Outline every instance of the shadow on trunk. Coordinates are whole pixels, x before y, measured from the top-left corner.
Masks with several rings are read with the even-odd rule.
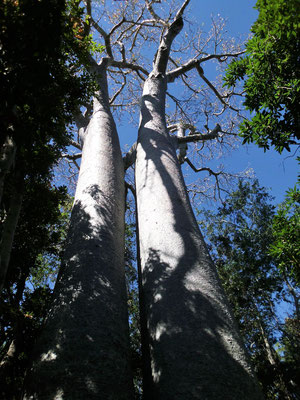
[[[76,201],[72,212],[70,228],[63,262],[54,292],[54,300],[42,334],[37,346],[35,361],[26,386],[26,399],[98,399],[131,399],[131,378],[128,366],[128,321],[125,317],[126,311],[122,305],[126,307],[126,298],[124,270],[115,267],[123,264],[123,247],[118,246],[114,238],[118,224],[112,212],[111,199],[106,199],[97,185],[92,185],[85,190],[85,195],[93,200],[93,211],[83,206],[81,201]]]
[[[143,165],[144,183],[137,187],[138,198],[147,186],[143,199],[153,197],[149,202],[152,211],[143,222],[151,220],[153,230],[144,228],[143,234],[147,236],[142,256],[142,283],[141,302],[146,320],[141,326],[147,326],[142,335],[149,352],[145,357],[146,363],[144,370],[149,372],[145,377],[144,399],[222,399],[227,400],[242,399],[261,399],[260,395],[228,304],[214,265],[208,253],[191,207],[174,147],[164,125],[160,123],[153,123],[151,114],[159,114],[160,102],[153,96],[145,95],[142,110],[142,119],[139,144],[144,154]],[[161,212],[160,217],[155,215],[157,210]],[[142,248],[143,239],[140,233]],[[156,233],[160,239],[155,238]],[[157,243],[152,246],[148,244]]]

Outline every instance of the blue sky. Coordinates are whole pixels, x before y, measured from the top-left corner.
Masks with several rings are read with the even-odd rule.
[[[230,165],[230,169],[238,171],[244,169],[248,166],[252,167],[261,185],[270,188],[270,192],[275,198],[274,202],[277,203],[283,200],[286,191],[289,187],[293,187],[297,180],[298,166],[296,160],[296,156],[292,157],[293,151],[290,153],[286,152],[281,155],[272,150],[265,152],[253,144],[248,146],[242,146],[236,151],[232,153],[228,159],[224,160],[224,164]],[[252,0],[212,0],[208,2],[201,0],[191,0],[191,7],[200,24],[202,22],[209,24],[211,14],[215,15],[219,14],[228,20],[227,26],[229,33],[235,36],[241,35],[245,38],[250,32],[251,26],[258,16],[258,12],[253,8],[256,2]]]
[[[241,146],[227,157],[222,159],[222,162],[228,171],[233,172],[245,171],[248,168],[253,168],[256,177],[259,179],[260,185],[269,189],[271,195],[275,198],[274,203],[276,204],[284,200],[285,193],[289,188],[294,186],[297,180],[298,167],[295,156],[292,156],[294,149],[291,153],[285,152],[280,155],[273,150],[265,152],[254,144]],[[254,8],[256,1],[252,0],[213,0],[209,1],[199,0],[191,0],[189,7],[192,15],[202,27],[203,29],[209,31],[211,24],[211,16],[220,14],[223,18],[227,19],[227,28],[229,35],[246,39],[249,35],[251,26],[258,16],[258,12]],[[124,120],[117,123],[122,148],[124,149],[125,144],[130,145],[136,140],[137,130],[126,124],[128,123]],[[115,4],[110,0],[106,0],[106,6],[110,7]],[[194,179],[199,179],[199,175]]]

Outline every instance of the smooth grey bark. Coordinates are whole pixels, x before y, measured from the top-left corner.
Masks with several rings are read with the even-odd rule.
[[[214,265],[208,253],[191,208],[176,153],[169,137],[164,118],[164,107],[166,84],[165,76],[152,74],[146,81],[143,97],[136,166],[136,185],[142,277],[142,295],[146,320],[152,375],[145,378],[148,392],[144,393],[146,399],[208,399],[235,400],[233,399],[260,399],[261,396],[251,369],[235,323],[229,308]]]
[[[63,263],[54,292],[54,301],[44,329],[37,347],[37,357],[30,377],[28,381],[25,398],[42,400],[63,399],[92,399],[123,400],[132,399],[132,380],[130,367],[128,321],[124,266],[124,168],[115,124],[109,108],[105,62],[96,70],[100,89],[94,100],[94,108],[84,141],[81,165]]]
[[[5,283],[6,278],[9,267],[10,258],[16,229],[20,214],[22,203],[24,191],[24,180],[21,172],[16,170],[15,177],[15,181],[9,204],[9,208],[4,222],[3,227],[1,238],[0,249],[0,291],[2,290]]]
[[[136,186],[141,272],[141,315],[146,319],[141,322],[143,343],[147,353],[144,359],[149,364],[144,366],[145,375],[144,398],[148,400],[191,400],[195,399],[208,400],[257,400],[262,398],[222,288],[214,265],[208,253],[190,204],[174,145],[169,136],[165,119],[165,98],[167,86],[166,65],[172,41],[182,28],[182,20],[179,12],[163,37],[156,58],[153,71],[146,80],[142,100],[136,164]]]

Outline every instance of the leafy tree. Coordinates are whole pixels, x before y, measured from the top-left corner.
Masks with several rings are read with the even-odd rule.
[[[233,61],[229,66],[224,80],[228,88],[239,84],[242,79],[245,92],[245,106],[252,114],[251,119],[243,122],[240,128],[244,142],[254,142],[259,146],[269,150],[270,144],[280,153],[285,149],[290,151],[290,146],[296,144],[299,139],[299,129],[300,125],[298,107],[300,99],[300,71],[299,62],[300,40],[300,25],[299,21],[300,5],[298,0],[257,0],[256,7],[259,12],[258,18],[252,27],[253,36],[247,43],[245,57]]]
[[[272,222],[273,239],[270,246],[269,252],[274,258],[288,290],[292,309],[285,321],[284,325],[282,329],[283,334],[280,340],[281,345],[280,350],[283,356],[284,370],[288,380],[292,383],[299,382],[300,374],[300,360],[299,356],[300,352],[300,339],[299,335],[300,327],[300,314],[299,305],[300,299],[299,252],[299,236],[300,228],[299,223],[300,219],[299,210],[299,189],[296,185],[294,188],[289,190],[283,203],[279,204],[277,211]],[[296,399],[300,397],[300,388],[294,384],[294,389],[297,393]]]
[[[1,399],[20,398],[24,376],[29,364],[31,350],[43,324],[51,296],[52,290],[51,280],[56,277],[68,220],[60,210],[65,207],[65,188],[51,188],[50,181],[34,183],[26,182],[24,192],[23,205],[20,215],[18,227],[15,236],[10,262],[10,267],[5,287],[2,292],[0,305],[1,313],[1,340],[0,344],[1,366],[0,370],[1,380]],[[40,200],[37,204],[36,198]]]
[[[292,354],[297,354],[297,334],[289,318],[283,325],[276,322],[279,318],[276,313],[276,304],[292,297],[284,277],[275,260],[269,253],[269,248],[274,239],[273,222],[275,218],[275,208],[272,204],[272,199],[265,189],[259,186],[257,179],[252,183],[240,181],[237,190],[231,193],[226,199],[223,205],[215,213],[208,211],[204,212],[205,219],[204,223],[214,259],[227,296],[233,308],[234,313],[239,323],[240,329],[253,362],[266,398],[279,398],[292,399],[297,398],[296,373],[298,369],[298,362],[295,358],[288,363],[275,350],[275,346],[278,342],[278,338],[284,342],[289,343]]]
[[[289,190],[283,203],[279,205],[277,212],[273,220],[273,241],[270,250],[271,255],[276,258],[280,272],[293,281],[296,285],[300,286],[300,245],[299,247],[300,239],[300,193],[299,189],[296,185],[295,188]],[[300,316],[299,309],[298,311],[298,316]]]

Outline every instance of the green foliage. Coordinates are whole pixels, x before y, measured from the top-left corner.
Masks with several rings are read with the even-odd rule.
[[[251,113],[251,119],[243,122],[240,127],[241,135],[245,142],[254,142],[265,150],[272,146],[280,153],[285,149],[290,151],[290,146],[299,139],[300,124],[298,108],[300,101],[300,66],[299,62],[300,42],[300,4],[298,0],[257,0],[256,7],[260,13],[252,28],[253,36],[246,45],[246,57],[234,61],[229,65],[224,81],[226,86],[233,87],[238,84],[238,80],[243,82],[246,94],[244,104]]]
[[[277,212],[273,220],[273,241],[270,247],[270,253],[276,260],[280,271],[295,282],[300,287],[300,190],[296,185],[294,188],[289,190],[283,203],[279,205]]]
[[[3,296],[0,303],[1,315],[0,319],[1,333],[0,353],[1,357],[1,361],[0,378],[1,382],[0,395],[3,400],[17,399],[21,398],[24,376],[24,372],[28,366],[29,360],[29,356],[37,336],[43,324],[44,319],[49,303],[51,292],[49,288],[38,288],[32,292],[25,292],[24,299],[20,305],[12,303]]]
[[[29,357],[35,340],[43,324],[52,294],[53,280],[57,274],[64,241],[68,224],[68,216],[70,209],[70,200],[66,195],[66,188],[62,187],[58,188],[52,187],[49,179],[36,181],[27,180],[25,184],[25,190],[22,209],[12,251],[9,271],[5,287],[1,294],[0,305],[0,356],[2,364],[0,369],[1,383],[1,398],[5,399],[18,398],[21,390],[25,371],[28,367]],[[7,195],[8,187],[5,187],[4,200]]]
[[[63,147],[68,144],[68,137],[66,125],[72,121],[72,115],[76,107],[88,99],[94,87],[89,75],[81,68],[87,49],[74,35],[72,18],[79,18],[82,12],[74,2],[69,2],[67,8],[65,0],[45,0],[37,1],[23,0],[21,1],[3,1],[0,6],[0,84],[2,90],[0,102],[0,128],[2,133],[0,145],[7,134],[13,138],[17,146],[17,159],[22,161],[22,166],[28,174],[41,173],[48,173],[49,169],[57,159]],[[71,18],[70,12],[74,13]]]
[[[296,361],[284,362],[274,349],[279,337],[286,337],[285,346],[290,346],[290,352],[295,351],[295,336],[290,337],[291,330],[287,333],[283,325],[277,323],[276,306],[284,300],[289,298],[289,293],[282,275],[269,251],[269,247],[273,240],[273,230],[272,225],[275,212],[275,208],[272,204],[272,199],[264,188],[260,187],[257,180],[252,184],[239,181],[238,189],[227,197],[224,204],[214,213],[209,211],[203,211],[204,219],[202,225],[211,246],[211,252],[218,270],[224,289],[232,307],[247,348],[266,397],[271,399],[278,398],[283,399],[294,398],[297,388],[289,384],[294,378],[297,367]]]

